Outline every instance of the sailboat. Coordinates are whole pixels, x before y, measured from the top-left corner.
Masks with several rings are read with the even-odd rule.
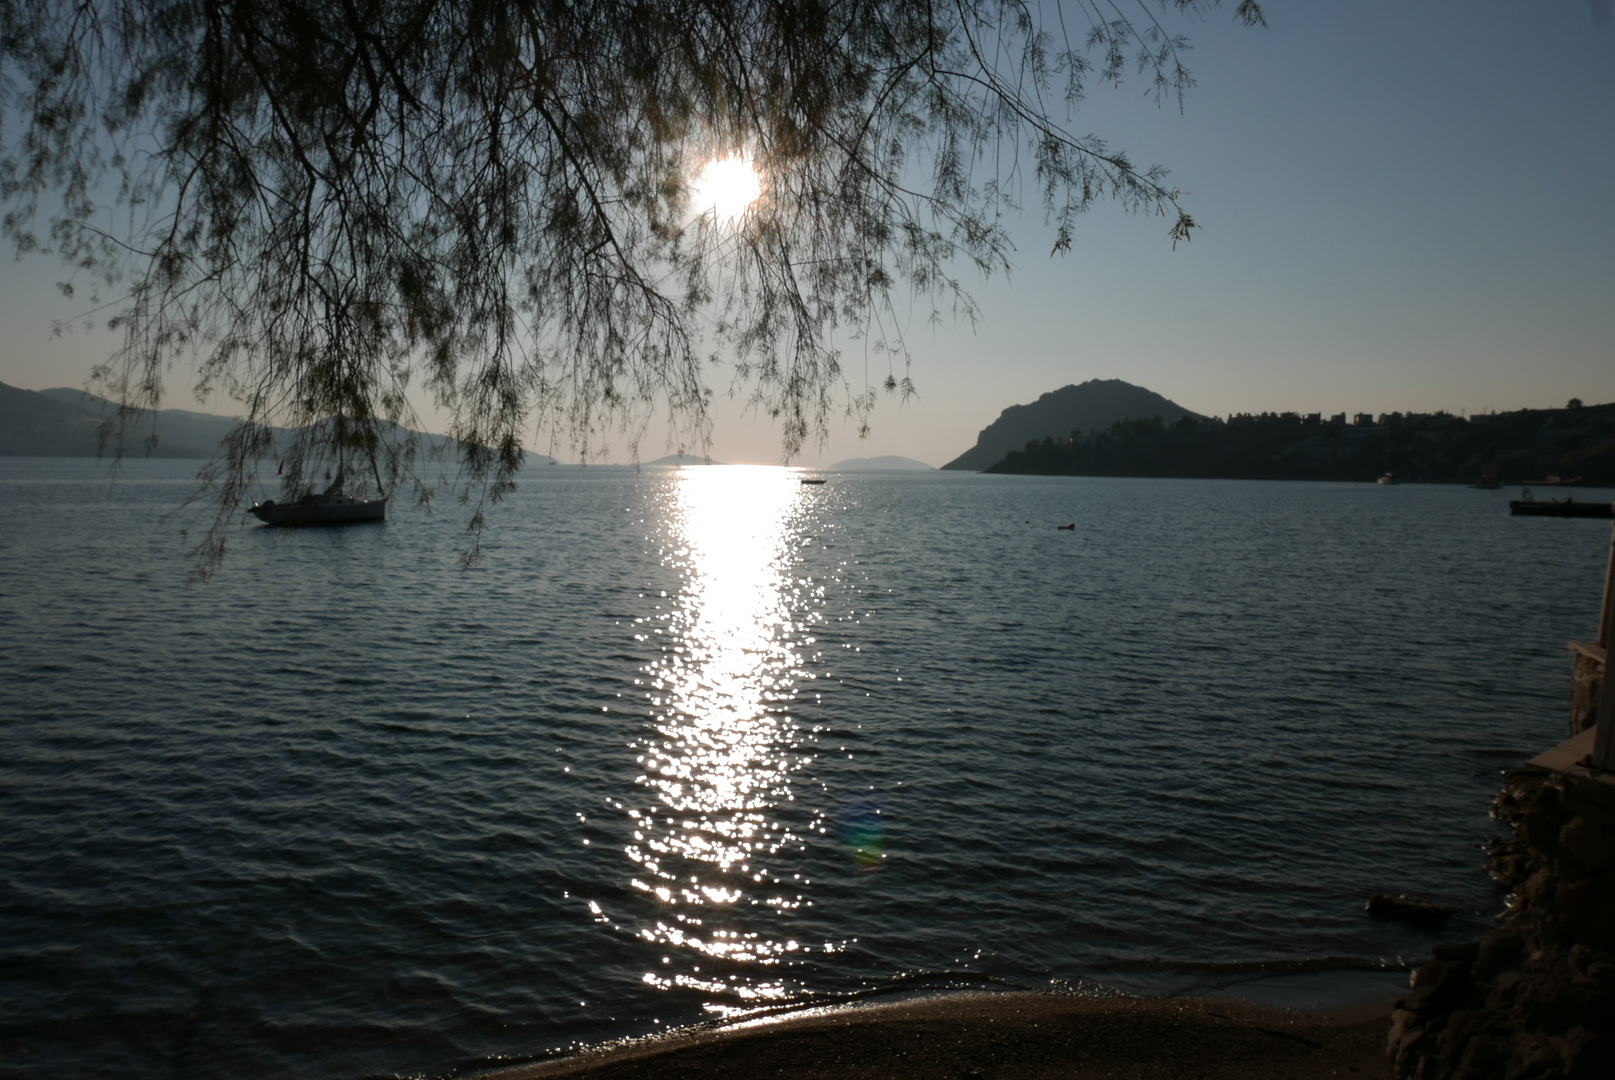
[[[1392,486],[1399,485],[1400,481],[1390,469],[1390,453],[1388,448],[1385,455],[1385,460],[1386,470],[1383,475],[1378,478],[1377,483],[1383,486]]]
[[[340,466],[335,481],[320,494],[309,493],[294,503],[279,504],[274,499],[254,503],[248,511],[268,526],[294,526],[359,523],[385,520],[386,497],[368,499],[347,494],[343,491],[344,477]]]
[[[298,526],[347,524],[384,521],[387,499],[384,495],[373,500],[344,493],[345,458],[339,455],[338,470],[334,481],[320,494],[309,492],[294,503],[279,504],[273,499],[254,503],[247,511],[269,526]]]

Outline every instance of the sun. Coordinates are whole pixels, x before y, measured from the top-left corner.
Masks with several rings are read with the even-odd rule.
[[[708,161],[696,183],[691,206],[693,212],[698,216],[713,215],[720,224],[730,223],[741,217],[760,196],[762,188],[761,177],[749,158],[741,155],[730,155]]]

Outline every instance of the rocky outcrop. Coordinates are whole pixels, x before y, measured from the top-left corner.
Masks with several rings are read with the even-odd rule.
[[[1368,916],[1375,918],[1401,921],[1426,929],[1437,929],[1447,922],[1453,913],[1454,909],[1402,895],[1394,897],[1376,893],[1369,898],[1365,906]]]
[[[1414,973],[1411,993],[1396,1003],[1388,1047],[1401,1080],[1540,1080],[1615,1076],[1615,786],[1581,778],[1524,771],[1510,774],[1493,807],[1493,816],[1511,826],[1513,836],[1493,843],[1489,870],[1511,893],[1499,927],[1480,941],[1437,945],[1432,958]]]

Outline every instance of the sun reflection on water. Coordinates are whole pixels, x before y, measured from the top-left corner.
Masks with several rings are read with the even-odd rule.
[[[822,815],[793,805],[792,775],[812,761],[810,739],[789,716],[798,683],[807,677],[803,653],[812,647],[811,624],[823,587],[793,577],[792,566],[803,497],[797,478],[789,469],[733,467],[686,468],[676,473],[668,497],[673,542],[667,554],[685,580],[671,610],[640,620],[639,639],[660,645],[660,655],[642,673],[654,726],[636,746],[641,773],[635,781],[654,797],[630,807],[632,887],[655,901],[654,911],[638,934],[662,953],[658,969],[645,972],[644,982],[664,988],[684,987],[745,1002],[786,995],[784,978],[764,972],[807,946],[787,934],[791,913],[806,903],[801,876],[785,873],[789,854],[804,847],[804,834],[824,832]]]

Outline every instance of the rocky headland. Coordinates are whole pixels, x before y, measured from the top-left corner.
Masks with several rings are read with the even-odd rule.
[[[1035,402],[1008,407],[977,436],[977,444],[940,468],[947,470],[988,470],[1012,451],[1018,451],[1030,441],[1052,436],[1065,439],[1074,431],[1107,430],[1119,422],[1160,417],[1168,425],[1184,420],[1197,421],[1202,417],[1155,392],[1119,379],[1093,379],[1041,395]]]

